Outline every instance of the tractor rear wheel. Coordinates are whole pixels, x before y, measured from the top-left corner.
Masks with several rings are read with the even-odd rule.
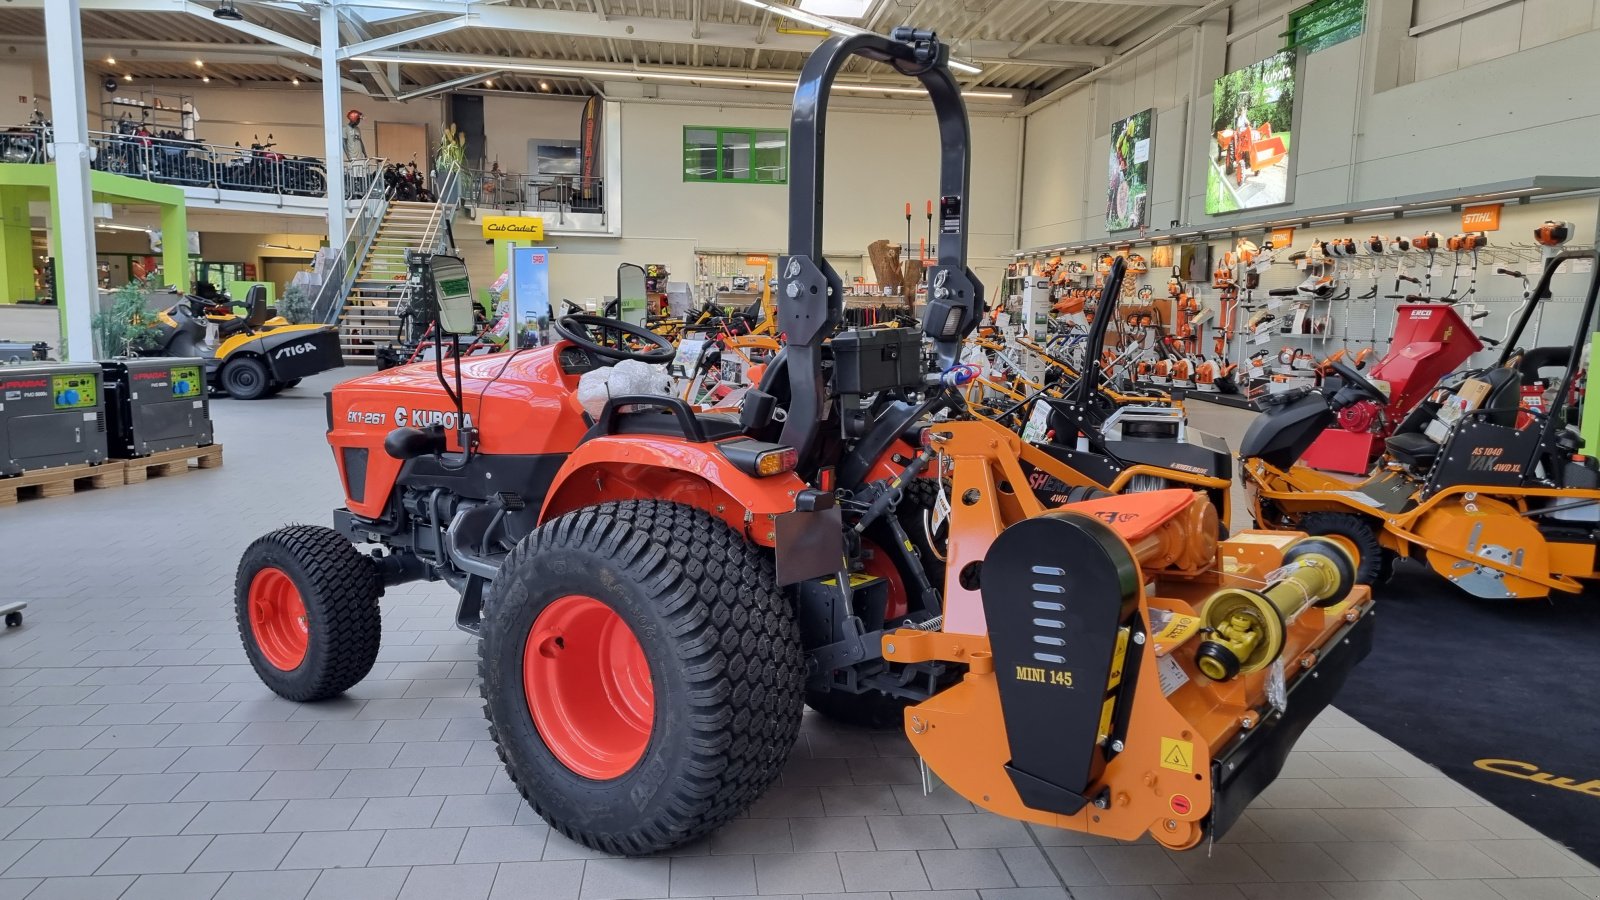
[[[1386,581],[1392,574],[1393,564],[1388,552],[1382,547],[1372,526],[1360,516],[1346,513],[1318,512],[1302,516],[1298,528],[1311,535],[1328,537],[1345,548],[1357,562],[1357,583],[1369,585]]]
[[[602,852],[639,855],[663,851],[702,836],[743,812],[777,779],[798,736],[805,667],[794,612],[777,588],[771,557],[718,519],[690,506],[648,500],[606,503],[564,515],[531,532],[506,559],[495,581],[483,620],[479,668],[490,733],[512,780],[534,810],[565,836]]]
[[[250,662],[267,688],[288,699],[303,702],[322,700],[341,694],[367,676],[376,660],[381,641],[380,597],[384,588],[372,561],[359,553],[347,539],[329,527],[298,525],[279,529],[257,539],[243,553],[236,579],[236,615],[240,636]]]

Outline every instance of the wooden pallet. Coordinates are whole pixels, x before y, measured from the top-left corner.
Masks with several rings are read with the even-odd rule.
[[[42,498],[69,495],[80,489],[101,488],[124,484],[125,473],[123,460],[111,460],[98,465],[84,464],[32,471],[8,478],[0,478],[0,507],[15,505],[23,495]]]
[[[220,443],[204,447],[184,448],[158,452],[146,457],[122,461],[125,468],[125,484],[142,483],[152,476],[166,476],[184,474],[192,468],[208,469],[222,466],[223,447]]]

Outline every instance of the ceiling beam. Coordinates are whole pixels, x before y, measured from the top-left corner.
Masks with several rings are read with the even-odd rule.
[[[654,42],[747,49],[755,45],[770,51],[812,52],[821,41],[817,36],[776,33],[758,24],[732,24],[702,20],[615,16],[600,12],[567,11],[440,0],[393,0],[384,4],[390,8],[459,13],[458,17],[387,36],[368,39],[340,50],[341,60],[467,27],[606,39],[610,41]],[[958,55],[989,65],[1001,63],[1051,68],[1073,68],[1103,65],[1115,52],[1103,46],[1044,43],[1037,37],[1025,43],[988,40],[964,40],[956,49]],[[216,23],[238,25],[210,18],[210,9],[190,0],[81,0],[84,8],[125,11],[181,11],[203,16]],[[257,26],[249,26],[261,39],[315,56],[316,47]],[[1201,0],[1137,0],[1141,5],[1193,7]],[[9,0],[19,6],[41,8],[47,0]],[[355,4],[340,0],[329,0],[348,17]],[[1120,5],[1132,4],[1133,0],[1092,0]]]
[[[426,86],[401,95],[397,99],[401,101],[416,99],[456,88],[468,86],[491,79],[501,74],[504,70],[490,70],[478,72]]]
[[[338,48],[337,55],[342,60],[382,50],[440,35],[466,27],[473,24],[471,15],[464,15],[459,17],[427,24],[403,31],[377,37]]]
[[[1036,43],[1026,48],[1012,42],[985,40],[971,40],[960,43],[954,50],[969,60],[982,63],[1059,67],[1105,64],[1115,53],[1115,48],[1091,45],[1069,45]]]
[[[320,67],[296,59],[279,56],[272,61],[285,68],[308,75],[320,82],[322,75]],[[340,83],[345,90],[371,97],[371,91],[360,82],[350,78],[340,77]]]
[[[351,9],[341,8],[338,12],[341,39],[353,38],[358,41],[370,38],[371,34],[366,22]],[[387,75],[382,65],[374,63],[367,63],[362,66],[381,94],[390,99],[395,99],[398,93],[396,85],[398,78],[392,78]]]
[[[1084,5],[1099,6],[1162,8],[1199,8],[1205,6],[1209,0],[1049,0],[1055,4],[1070,2]]]
[[[82,11],[145,12],[183,13],[198,17],[220,27],[225,27],[256,38],[261,41],[313,57],[318,53],[315,45],[247,21],[236,21],[214,18],[212,8],[187,0],[79,0]],[[42,9],[54,0],[7,0],[9,8]]]

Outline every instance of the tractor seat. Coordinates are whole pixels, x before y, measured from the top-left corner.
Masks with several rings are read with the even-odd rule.
[[[1405,465],[1415,468],[1426,468],[1434,462],[1442,449],[1441,445],[1419,432],[1394,434],[1385,441],[1387,451]]]
[[[217,322],[219,337],[226,338],[250,330],[251,326],[248,318],[236,317],[225,319]]]
[[[1475,376],[1489,384],[1489,390],[1479,409],[1491,424],[1514,428],[1521,400],[1522,373],[1514,369],[1499,367]]]
[[[246,318],[248,327],[255,328],[259,327],[268,319],[268,308],[266,298],[266,289],[264,285],[257,284],[251,286],[246,295],[245,305],[248,311]]]

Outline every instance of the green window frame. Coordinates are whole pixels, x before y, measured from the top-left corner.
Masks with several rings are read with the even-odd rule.
[[[1289,16],[1288,29],[1282,36],[1286,38],[1285,49],[1315,52],[1359,36],[1363,33],[1366,13],[1366,0],[1316,0],[1291,12]]]
[[[708,126],[684,126],[683,131],[684,164],[683,175],[684,182],[767,184],[786,184],[789,164],[789,135],[786,129],[764,128],[732,128]]]

